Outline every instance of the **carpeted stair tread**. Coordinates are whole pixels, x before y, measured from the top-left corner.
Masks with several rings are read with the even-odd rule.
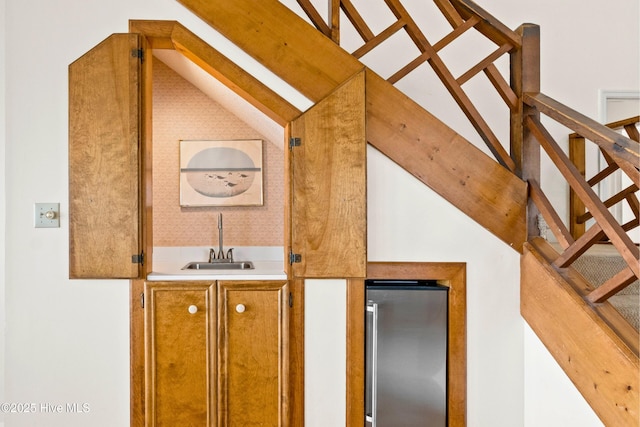
[[[596,245],[576,260],[572,265],[580,273],[592,284],[597,287],[601,285],[623,269],[627,267],[625,262],[613,246],[604,244],[605,245]],[[617,294],[609,298],[609,302],[634,326],[636,330],[640,330],[640,282],[637,280]]]

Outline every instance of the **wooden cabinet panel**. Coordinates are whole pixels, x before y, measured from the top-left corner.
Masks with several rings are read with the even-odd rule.
[[[300,145],[292,148],[290,158],[292,171],[291,218],[291,241],[292,251],[301,255],[300,262],[293,263],[292,270],[295,277],[313,278],[342,277],[366,277],[366,154],[364,73],[362,71],[291,124],[291,137],[300,138]]]
[[[141,60],[136,53],[141,50],[142,38],[135,34],[116,34],[108,38],[69,66],[69,188],[70,278],[139,278],[139,264],[132,263],[132,257],[141,253],[140,232],[140,179],[141,103],[142,97]]]
[[[288,288],[286,282],[221,282],[219,286],[218,306],[219,320],[219,418],[221,427],[278,426],[287,425],[286,408],[287,382],[287,310]]]
[[[215,342],[215,311],[215,284],[205,283],[168,283],[154,282],[145,284],[146,307],[145,312],[146,383],[146,426],[216,426]]]

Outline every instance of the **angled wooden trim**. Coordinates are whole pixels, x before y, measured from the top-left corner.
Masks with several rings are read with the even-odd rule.
[[[527,184],[508,171],[376,74],[366,69],[367,140],[373,146],[473,219],[519,252],[526,238],[526,228]]]
[[[177,23],[177,21],[167,20],[129,20],[129,32],[142,34],[147,39],[149,48],[154,49],[174,49],[173,42],[171,38],[171,34],[173,29]]]
[[[638,332],[608,303],[591,305],[585,299],[585,294],[591,287],[571,268],[559,271],[550,266],[549,260],[556,254],[549,244],[539,237],[525,245],[525,252],[521,259],[521,313],[527,322],[590,405],[605,425],[615,426],[638,425],[640,419],[638,403],[640,399],[640,366],[638,356]],[[569,318],[571,327],[566,327]]]
[[[448,426],[453,427],[462,427],[466,425],[466,308],[466,263],[395,262],[369,262],[367,266],[367,279],[428,279],[437,280],[441,285],[449,287],[448,374],[447,406],[448,410]],[[347,423],[348,427],[362,426],[364,422],[364,357],[364,336],[365,332],[364,317],[365,297],[364,280],[349,280],[347,286]]]
[[[167,49],[173,49],[178,51],[201,68],[270,118],[279,124],[283,126],[301,114],[299,110],[281,96],[261,82],[197,36],[177,21],[139,21],[133,20],[129,22],[130,31],[144,35],[149,41],[150,48]]]

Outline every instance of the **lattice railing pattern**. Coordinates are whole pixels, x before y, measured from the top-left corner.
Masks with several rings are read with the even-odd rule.
[[[609,210],[610,201],[602,201],[586,180],[581,172],[565,153],[536,116],[528,116],[525,121],[527,127],[532,134],[568,183],[574,195],[589,212],[589,217],[594,219],[595,223],[575,239],[559,217],[540,188],[539,183],[530,180],[531,197],[547,222],[564,251],[553,263],[557,268],[563,268],[568,266],[595,244],[603,240],[609,240],[629,267],[615,275],[602,285],[590,292],[587,298],[594,303],[602,302],[634,282],[640,275],[640,251],[628,235],[626,228],[616,220]],[[581,137],[596,143],[610,161],[609,170],[614,171],[620,168],[632,181],[631,187],[623,191],[624,197],[630,197],[637,213],[637,200],[634,195],[640,185],[640,151],[637,143],[604,126],[598,124],[542,94],[525,95],[525,102],[539,112],[573,130]],[[639,217],[636,212],[635,227]]]
[[[471,123],[498,162],[514,173],[516,169],[514,161],[478,109],[464,90],[463,85],[479,74],[485,74],[501,98],[511,110],[517,107],[518,98],[495,65],[496,60],[520,46],[520,36],[503,25],[496,19],[473,3],[462,0],[433,0],[453,29],[434,44],[429,41],[422,30],[399,0],[383,0],[395,18],[394,22],[376,34],[351,0],[331,0],[329,24],[325,20],[309,0],[296,0],[318,30],[338,43],[340,38],[339,25],[339,14],[341,10],[362,39],[362,44],[352,52],[353,57],[360,58],[374,50],[400,31],[404,31],[419,52],[418,56],[404,64],[398,64],[397,71],[387,78],[390,83],[395,84],[425,63],[429,64]],[[471,29],[475,29],[498,46],[495,50],[463,73],[456,77],[442,59],[440,51]]]
[[[638,186],[632,183],[624,188],[616,194],[604,200],[604,204],[608,209],[620,204],[626,204],[634,217],[621,225],[623,229],[628,232],[640,226],[640,208],[638,198]],[[570,233],[576,239],[585,233],[587,221],[593,218],[592,213],[587,211],[579,198],[571,190],[570,199]],[[586,175],[586,138],[574,132],[569,137],[569,157],[584,177]],[[590,187],[594,188],[603,183],[615,173],[620,170],[619,166],[607,152],[600,149],[601,154],[606,163],[605,167],[595,173],[587,182]],[[607,124],[609,128],[623,132],[632,140],[640,143],[640,133],[637,127],[640,123],[640,115],[626,119]]]
[[[357,8],[352,0],[329,0],[329,16],[326,22],[310,0],[296,0],[316,28],[336,43],[340,44],[340,17],[342,12],[361,39],[361,44],[352,51],[353,56],[360,59],[381,46],[395,35],[403,31],[418,51],[418,55],[402,64],[395,64],[396,70],[387,79],[390,83],[395,84],[428,63],[499,163],[529,182],[531,199],[564,250],[554,263],[557,268],[567,267],[594,244],[604,239],[611,241],[628,265],[626,269],[592,292],[587,298],[593,302],[601,302],[631,283],[640,275],[638,246],[632,243],[626,231],[638,225],[639,209],[636,193],[640,184],[638,168],[639,161],[636,126],[627,129],[630,138],[622,137],[604,126],[539,93],[538,70],[530,70],[531,66],[540,68],[538,63],[528,64],[514,75],[513,66],[509,84],[499,71],[496,63],[504,54],[521,55],[527,50],[523,33],[512,31],[491,15],[470,0],[432,0],[451,27],[451,31],[434,43],[429,41],[424,32],[399,0],[382,0],[394,17],[393,21],[377,33],[364,17],[366,10]],[[531,136],[546,153],[567,181],[577,203],[586,208],[577,221],[583,223],[592,217],[596,224],[575,238],[540,187],[539,178],[528,176],[526,161],[539,162],[525,157],[532,154],[526,141],[521,151],[509,153],[465,91],[464,85],[479,74],[485,75],[511,113],[512,137],[515,128]],[[542,124],[540,113],[575,131],[579,138],[585,138],[599,144],[609,165],[599,179],[619,169],[632,179],[633,184],[609,200],[601,201],[592,189],[595,178],[588,182]],[[496,46],[494,50],[456,77],[440,55],[443,49],[472,29],[478,32]],[[618,224],[607,208],[625,199],[637,217],[627,224]],[[514,89],[517,85],[522,92],[520,100]],[[523,141],[530,137],[519,135]],[[533,73],[526,78],[522,73]]]

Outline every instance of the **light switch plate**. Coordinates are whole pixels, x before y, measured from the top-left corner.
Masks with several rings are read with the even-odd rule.
[[[34,224],[35,228],[55,228],[60,227],[60,212],[59,203],[35,203],[34,208]]]

